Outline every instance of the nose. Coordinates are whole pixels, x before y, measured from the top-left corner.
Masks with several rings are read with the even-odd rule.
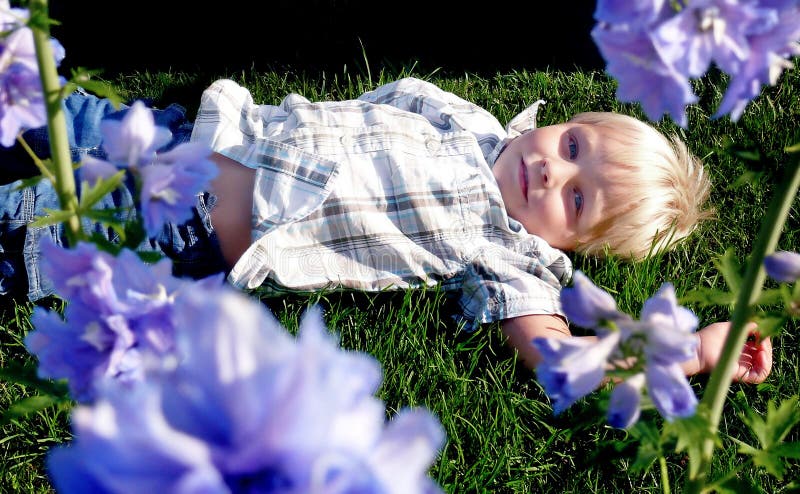
[[[566,163],[561,162],[557,159],[548,159],[541,164],[542,183],[545,188],[552,188],[557,187],[564,183],[568,178],[570,174],[570,166]]]

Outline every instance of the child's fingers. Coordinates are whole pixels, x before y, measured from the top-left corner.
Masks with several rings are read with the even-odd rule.
[[[767,338],[760,339],[758,333],[751,333],[742,351],[739,361],[739,370],[734,376],[734,381],[749,383],[761,383],[767,378],[771,371],[772,363],[772,347],[771,340]]]

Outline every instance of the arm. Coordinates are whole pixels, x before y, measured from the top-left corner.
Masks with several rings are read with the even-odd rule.
[[[572,336],[565,319],[555,315],[528,315],[505,320],[500,324],[509,344],[515,348],[525,365],[533,370],[542,359],[531,342],[535,337],[554,338],[566,338]],[[698,340],[695,358],[688,360],[682,364],[683,371],[688,375],[710,372],[718,362],[723,344],[730,328],[730,322],[710,324],[695,333]],[[756,337],[745,344],[739,360],[740,367],[734,378],[740,382],[755,383],[763,382],[770,373],[772,365],[772,346],[769,338],[760,339]],[[597,339],[593,335],[580,338]]]

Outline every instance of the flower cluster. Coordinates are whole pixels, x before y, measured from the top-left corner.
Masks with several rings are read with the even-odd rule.
[[[29,14],[26,9],[11,8],[7,0],[0,0],[0,145],[7,147],[12,146],[20,130],[25,130],[45,125],[47,117],[43,92],[35,50],[32,30],[26,26]],[[65,54],[64,49],[56,39],[51,40],[56,65],[60,64]]]
[[[140,101],[135,101],[120,121],[108,119],[101,122],[100,130],[103,137],[103,148],[107,154],[106,161],[86,155],[82,160],[81,171],[83,180],[91,182],[99,178],[107,178],[121,169],[126,169],[137,178],[142,215],[146,232],[152,236],[158,234],[163,224],[169,222],[179,224],[190,218],[198,191],[205,190],[218,171],[216,166],[209,158],[210,150],[207,146],[192,142],[180,143],[168,152],[156,152],[171,142],[172,134],[167,128],[156,126],[152,111]]]
[[[426,474],[445,438],[437,419],[423,409],[405,409],[387,423],[383,403],[373,396],[381,381],[380,365],[367,354],[343,351],[326,331],[320,310],[313,308],[302,318],[297,338],[293,338],[259,302],[224,285],[210,290],[190,289],[175,299],[174,359],[143,359],[146,378],[125,389],[119,386],[103,386],[94,404],[76,407],[71,418],[75,436],[71,444],[51,450],[47,465],[58,492],[145,492],[384,493],[433,493],[441,490]]]
[[[637,421],[641,411],[643,392],[651,399],[657,410],[668,420],[693,415],[698,401],[680,365],[694,357],[698,340],[694,333],[699,321],[691,311],[678,305],[673,286],[669,283],[663,284],[656,294],[644,302],[639,321],[617,309],[615,300],[607,292],[596,286],[581,271],[575,271],[573,286],[562,289],[562,303],[566,316],[580,326],[595,330],[598,335],[595,341],[588,338],[537,338],[532,341],[543,358],[536,370],[539,379],[553,403],[555,413],[560,413],[602,384],[610,369],[618,368],[624,379],[613,388],[607,418],[612,427],[628,428]]]
[[[165,358],[173,352],[175,327],[174,306],[178,294],[191,286],[193,290],[204,289],[215,283],[212,278],[200,285],[173,277],[171,273],[171,261],[165,259],[153,265],[144,263],[132,251],[124,250],[116,257],[101,251],[92,243],[81,243],[73,249],[64,249],[47,240],[42,242],[41,270],[53,281],[57,293],[68,302],[62,317],[41,307],[36,307],[32,316],[33,330],[25,339],[26,348],[39,359],[38,374],[44,378],[67,379],[71,396],[80,403],[95,399],[97,387],[111,380],[123,386],[142,379],[142,352],[150,352]]]
[[[689,80],[702,76],[713,65],[730,75],[730,81],[714,117],[730,114],[732,120],[738,120],[749,101],[758,95],[763,85],[774,85],[784,69],[793,66],[787,58],[800,54],[800,5],[794,0],[695,0],[689,1],[645,0],[627,1],[599,0],[595,12],[596,25],[592,31],[592,36],[607,64],[606,70],[618,81],[617,98],[624,102],[640,102],[649,119],[658,121],[665,112],[684,128],[688,125],[684,107],[697,101]]]

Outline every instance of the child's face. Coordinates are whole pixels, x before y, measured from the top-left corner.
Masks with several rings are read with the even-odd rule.
[[[554,247],[570,251],[575,250],[579,239],[596,225],[603,217],[605,188],[604,170],[606,166],[603,157],[607,155],[609,140],[604,139],[600,129],[587,124],[567,123],[543,127],[523,134],[510,142],[495,162],[493,169],[508,214],[524,225],[527,231],[541,237]]]

